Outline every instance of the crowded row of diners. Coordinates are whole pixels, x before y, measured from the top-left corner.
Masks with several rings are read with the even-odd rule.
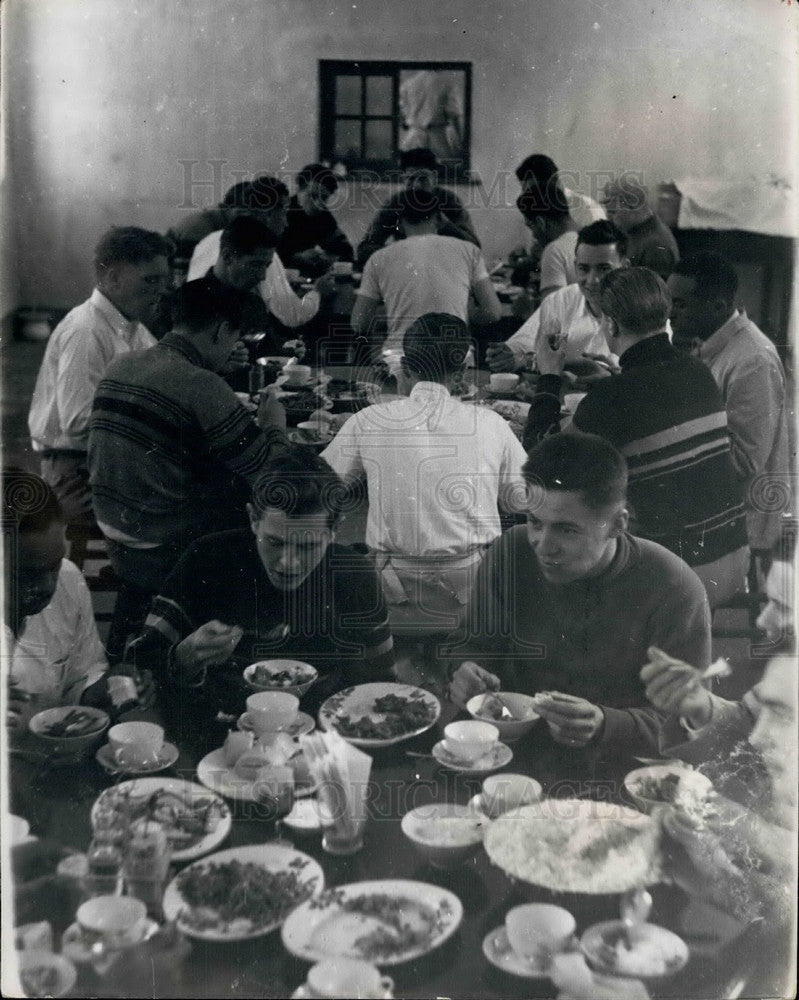
[[[715,251],[682,255],[639,175],[620,166],[599,192],[581,193],[543,150],[506,167],[517,180],[516,215],[531,237],[488,265],[470,209],[446,181],[440,143],[459,134],[454,110],[443,125],[410,126],[412,86],[403,91],[406,133],[397,186],[353,240],[335,218],[347,173],[326,161],[237,179],[216,205],[172,219],[160,233],[130,221],[96,234],[91,295],[64,315],[48,338],[27,407],[31,452],[3,466],[4,996],[86,996],[715,998],[787,996],[795,980],[797,688],[790,392],[779,350],[747,315],[734,263]],[[719,643],[718,616],[741,609],[748,619],[739,653]],[[99,629],[99,590],[114,595],[109,627]],[[101,553],[99,578],[75,553]]]

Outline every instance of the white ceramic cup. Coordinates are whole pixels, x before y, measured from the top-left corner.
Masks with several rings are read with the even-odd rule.
[[[528,961],[536,963],[541,966],[546,966],[553,956],[568,946],[575,931],[576,921],[570,912],[561,907],[550,904],[533,903],[517,906],[508,911],[505,920],[505,928],[509,944],[516,955]]]
[[[297,718],[299,699],[294,695],[284,692],[263,691],[249,696],[246,701],[248,715],[254,731],[258,735],[283,730],[290,726]]]
[[[145,903],[132,896],[103,895],[89,899],[78,908],[76,918],[87,947],[97,946],[101,949],[114,950],[134,946],[141,941],[146,931],[147,911]]]
[[[284,367],[284,372],[286,377],[285,382],[286,385],[305,385],[311,378],[312,371],[311,366],[295,364]]]
[[[116,724],[108,732],[108,741],[115,761],[118,765],[139,768],[153,765],[157,760],[164,743],[164,729],[157,724],[143,721],[133,721]]]
[[[511,392],[516,388],[520,380],[518,374],[508,373],[494,373],[490,375],[490,386],[491,390],[501,392]]]
[[[320,961],[309,970],[307,978],[308,991],[311,997],[326,1000],[333,998],[383,998],[392,993],[394,984],[390,977],[380,975],[378,968],[366,961],[343,957],[338,957]]]
[[[541,784],[526,775],[501,773],[488,776],[482,783],[482,804],[485,811],[491,818],[495,818],[505,812],[516,807],[533,803],[541,798],[542,791]]]
[[[444,745],[448,753],[457,760],[465,764],[471,763],[486,755],[498,740],[499,733],[497,727],[485,722],[471,720],[454,722],[447,725],[444,730]]]

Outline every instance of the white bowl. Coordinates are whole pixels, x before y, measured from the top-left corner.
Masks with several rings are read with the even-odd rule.
[[[534,779],[525,775],[501,772],[487,777],[483,780],[480,805],[484,812],[492,819],[511,809],[530,804],[540,800],[542,795],[542,786]]]
[[[498,740],[499,732],[497,727],[486,722],[469,720],[450,723],[444,729],[444,740],[445,748],[449,754],[463,764],[473,763],[486,755]]]
[[[676,801],[689,807],[699,804],[713,790],[712,782],[704,775],[690,768],[672,764],[644,766],[629,772],[623,780],[623,785],[633,802],[642,812],[650,813]]]
[[[110,723],[110,718],[106,712],[93,707],[72,705],[56,707],[39,712],[31,718],[28,724],[30,730],[44,745],[45,752],[54,758],[65,763],[79,759],[99,746]],[[62,722],[71,713],[80,713],[91,727],[88,732],[60,735],[53,735],[46,730]]]
[[[248,685],[257,691],[279,691],[292,694],[299,698],[308,691],[318,678],[318,671],[311,665],[303,662],[290,659],[273,659],[269,660],[258,661],[245,668],[243,675]],[[296,679],[292,682],[287,684],[273,678],[287,672],[296,675]],[[264,673],[273,679],[267,681],[256,679],[256,675],[263,677]]]
[[[75,965],[65,957],[46,951],[33,949],[16,952],[17,967],[20,983],[25,997],[63,997],[71,992],[77,979],[77,971]],[[35,970],[40,970],[45,979],[40,985],[43,989],[38,988],[32,977]]]
[[[468,806],[451,803],[437,803],[418,807],[405,814],[401,822],[402,831],[420,853],[435,867],[444,868],[457,867],[473,855],[478,846],[482,844],[483,834],[488,822],[487,818],[476,812]]]
[[[474,696],[467,703],[466,708],[470,715],[476,719],[487,722],[496,727],[499,733],[499,739],[505,742],[511,742],[518,739],[530,730],[540,717],[533,709],[534,700],[531,696],[523,694],[501,692],[500,697],[514,716],[513,720],[509,719],[495,718],[491,715],[484,715],[480,714],[484,702],[491,699],[493,693],[489,692]]]

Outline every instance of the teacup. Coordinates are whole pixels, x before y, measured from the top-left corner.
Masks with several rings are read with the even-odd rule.
[[[505,920],[505,928],[509,944],[514,953],[526,961],[534,963],[539,967],[546,968],[554,955],[566,949],[569,945],[576,927],[575,919],[570,912],[561,907],[550,904],[535,903],[517,906],[508,911]]]
[[[147,909],[145,903],[132,896],[103,895],[90,898],[78,908],[76,916],[83,940],[87,948],[93,948],[98,951],[123,949],[134,946],[141,942],[147,931]]]
[[[299,699],[294,695],[284,692],[263,691],[249,696],[246,701],[248,715],[254,730],[257,735],[283,730],[290,726],[297,718]]]
[[[115,761],[118,765],[140,768],[152,765],[156,762],[164,742],[164,729],[157,724],[143,721],[133,721],[116,724],[108,732],[108,742]]]
[[[512,392],[518,385],[520,379],[517,374],[509,373],[493,373],[490,377],[490,387],[492,391],[501,392]]]
[[[319,442],[328,440],[330,436],[328,421],[316,420],[314,421],[305,421],[297,423],[297,428],[301,433],[304,438],[312,442]]]
[[[288,365],[284,368],[285,380],[285,385],[304,385],[310,380],[312,372],[311,367],[306,365]]]
[[[309,970],[307,978],[307,989],[310,997],[326,1000],[330,998],[384,998],[392,994],[394,983],[390,977],[380,975],[378,968],[366,961],[342,957],[321,960]]]
[[[497,742],[499,733],[496,727],[488,723],[471,720],[454,722],[447,725],[444,730],[444,745],[447,752],[458,761],[465,764],[472,763],[485,756]]]
[[[481,800],[484,810],[489,817],[494,818],[511,809],[538,801],[541,797],[542,789],[540,784],[532,778],[519,774],[500,773],[488,776],[483,782]]]

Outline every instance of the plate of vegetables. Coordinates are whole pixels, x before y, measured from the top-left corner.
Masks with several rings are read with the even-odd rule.
[[[334,694],[323,703],[318,714],[319,725],[325,730],[334,730],[352,744],[366,748],[392,745],[424,732],[433,726],[441,713],[441,704],[435,696],[421,688],[411,685],[386,682],[375,682],[347,688]]]

